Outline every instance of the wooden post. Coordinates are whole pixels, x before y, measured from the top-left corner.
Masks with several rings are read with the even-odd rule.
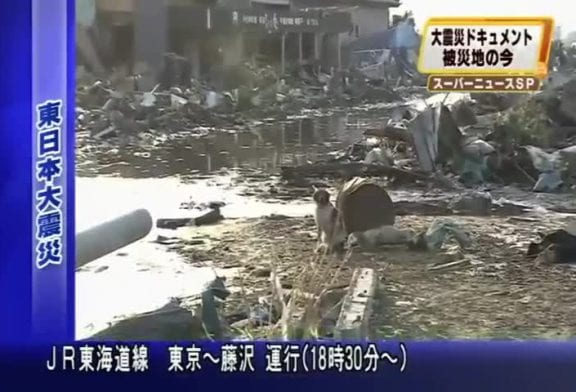
[[[340,34],[337,34],[337,45],[338,63],[338,70],[341,70],[342,68],[342,62],[341,43],[341,38]]]
[[[317,65],[317,69],[315,71],[319,74],[322,68],[321,57],[322,45],[323,35],[320,33],[315,33],[314,36],[314,58]]]
[[[285,73],[285,66],[286,56],[285,52],[286,42],[286,34],[284,33],[282,34],[281,45],[281,74],[284,75]]]
[[[303,61],[303,33],[299,33],[299,61],[301,65]]]

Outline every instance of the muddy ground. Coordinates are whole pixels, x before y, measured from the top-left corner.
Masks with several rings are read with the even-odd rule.
[[[462,250],[449,242],[442,251],[433,253],[412,251],[402,247],[388,247],[375,252],[364,252],[354,249],[344,264],[334,259],[322,260],[322,266],[317,268],[324,285],[342,290],[348,283],[355,267],[375,268],[381,287],[371,326],[374,336],[380,338],[539,338],[564,339],[576,335],[576,270],[568,266],[541,265],[525,257],[527,243],[537,239],[537,231],[554,231],[574,216],[553,211],[575,211],[574,195],[537,195],[512,187],[508,189],[493,189],[493,197],[502,197],[531,208],[521,212],[517,209],[487,217],[450,216],[470,233],[473,241],[471,248]],[[277,270],[283,287],[288,290],[302,284],[301,272],[312,263],[319,262],[313,251],[315,244],[311,197],[308,187],[296,188],[284,183],[277,177],[279,164],[295,164],[317,160],[357,139],[364,128],[383,121],[382,108],[358,113],[340,113],[326,118],[297,120],[286,125],[271,123],[246,132],[230,133],[215,131],[205,138],[178,140],[140,146],[90,147],[88,141],[78,155],[78,175],[82,177],[109,176],[133,178],[177,177],[184,183],[220,177],[224,173],[238,173],[234,187],[243,197],[295,206],[296,216],[268,215],[228,219],[211,226],[186,228],[174,233],[175,240],[165,247],[167,252],[178,252],[190,266],[213,266],[220,270],[235,268],[237,272],[226,282],[234,294],[227,300],[224,313],[229,323],[244,326],[237,330],[255,337],[266,337],[270,330],[264,327],[245,326],[250,307],[271,293],[270,274],[273,265]],[[409,205],[416,206],[419,199],[435,196],[427,205],[440,205],[455,195],[421,188],[390,188],[394,202],[409,200]],[[398,227],[425,229],[437,216],[430,216],[430,209],[406,208],[398,219]],[[463,261],[452,268],[434,270],[435,266],[454,261]],[[319,178],[318,182],[333,185],[330,181]],[[158,189],[159,193],[172,189]],[[226,206],[221,212],[226,216]]]

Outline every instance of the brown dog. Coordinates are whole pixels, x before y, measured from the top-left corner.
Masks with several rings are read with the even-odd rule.
[[[316,252],[320,252],[323,248],[326,253],[342,252],[344,243],[347,239],[347,235],[339,212],[330,201],[330,195],[328,191],[323,189],[314,188],[313,199],[316,204],[315,215],[314,213],[317,230],[317,245]]]

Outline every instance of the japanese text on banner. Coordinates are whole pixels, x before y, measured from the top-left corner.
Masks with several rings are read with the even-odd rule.
[[[432,18],[426,24],[421,44],[418,68],[421,73],[428,74],[525,74],[538,75],[544,73],[547,67],[553,27],[552,18]]]
[[[62,252],[63,242],[63,224],[62,203],[63,191],[61,183],[63,168],[61,138],[63,119],[63,105],[62,100],[49,100],[36,105],[36,112],[37,117],[36,126],[35,177],[37,185],[35,195],[35,219],[34,226],[36,243],[35,252],[35,265],[37,269],[44,269],[50,266],[62,264],[63,258]]]
[[[375,344],[314,344],[268,343],[258,351],[255,343],[226,343],[216,350],[192,343],[188,345],[170,345],[167,349],[168,361],[158,365],[169,373],[200,373],[210,369],[225,373],[250,373],[260,371],[271,373],[328,372],[354,372],[373,373],[388,368],[394,368],[401,372],[405,371],[407,364],[407,351],[404,344],[400,343],[398,348],[390,352]],[[46,365],[47,369],[53,371],[59,370],[85,372],[146,372],[152,367],[149,357],[149,348],[141,344],[110,345],[96,343],[92,345],[54,347]]]

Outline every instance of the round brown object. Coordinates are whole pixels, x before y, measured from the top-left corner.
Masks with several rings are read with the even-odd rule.
[[[393,225],[395,222],[395,215],[393,202],[385,189],[365,179],[355,178],[344,184],[338,195],[336,205],[341,214],[347,233],[361,232],[376,228],[385,225]]]

